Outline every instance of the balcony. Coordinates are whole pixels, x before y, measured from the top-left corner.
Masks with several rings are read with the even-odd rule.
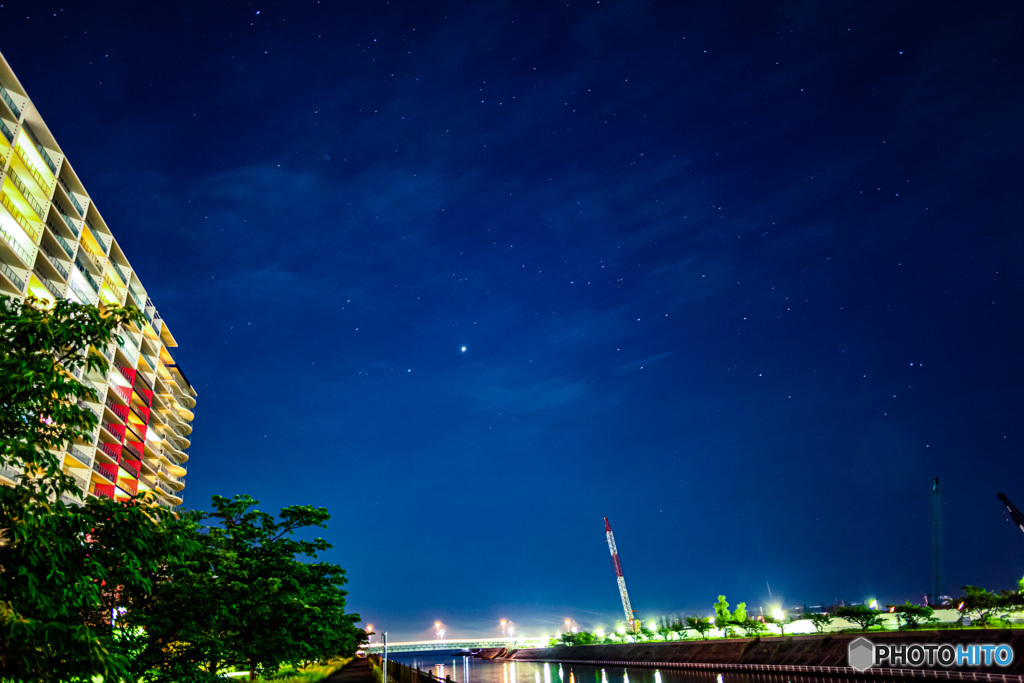
[[[24,198],[32,207],[35,212],[38,219],[41,220],[47,215],[43,207],[14,168],[9,168],[8,175],[14,184],[21,193]],[[32,174],[34,170],[29,167],[28,169]],[[36,179],[40,183],[42,188],[42,180]],[[35,172],[34,175],[39,175]],[[19,153],[21,148],[19,146]]]
[[[53,204],[59,214],[65,223],[71,230],[74,235],[78,238],[80,237],[80,230],[73,220],[66,213],[58,202],[54,200]]]
[[[37,269],[33,269],[34,274],[36,275],[36,279],[41,282],[44,286],[54,297],[56,299],[62,298],[62,294],[56,286]]]
[[[99,447],[102,451],[115,460],[118,460],[122,454],[122,447],[118,444],[114,445],[104,442],[100,442]]]
[[[14,134],[6,124],[2,118],[0,118],[0,130],[9,143],[14,144]]]
[[[69,285],[71,289],[76,295],[82,303],[91,303],[91,299],[81,290],[73,280],[69,280]]]
[[[125,450],[129,451],[131,453],[141,460],[142,456],[142,451],[143,447],[141,442],[138,443],[126,440],[123,444]]]
[[[65,181],[61,178],[58,178],[58,180],[65,191],[69,199],[80,215],[84,217],[85,211],[72,192]]]
[[[70,450],[71,455],[84,465],[89,465],[92,460],[85,452],[81,450],[76,447],[72,446]]]
[[[26,267],[32,263],[32,259],[29,255],[28,251],[23,247],[19,243],[1,224],[0,226],[0,235],[17,254],[23,261]]]
[[[46,150],[38,140],[30,127],[27,125],[23,128],[33,143],[42,160],[54,175],[57,173],[56,165]]]
[[[125,434],[125,426],[113,424],[107,421],[101,421],[101,426],[114,437],[119,440],[123,439]]]
[[[4,192],[0,192],[0,201],[12,216],[32,239],[34,242],[38,242],[40,235],[40,229],[36,228],[21,212],[8,195]]]
[[[97,292],[99,292],[99,287],[93,277],[90,273],[87,266],[81,261],[81,252],[79,252],[74,261],[76,267],[93,289]]]
[[[112,483],[114,483],[116,479],[116,470],[115,466],[97,462],[94,462],[92,468],[98,474]]]
[[[128,277],[124,273],[116,262],[110,261],[111,264],[118,275],[121,279],[125,286],[128,284]]]
[[[112,491],[108,491],[105,487],[102,489],[100,485],[96,485],[91,488],[90,492],[97,497],[102,498],[115,499],[114,495]]]
[[[21,111],[14,101],[11,97],[8,90],[1,85],[0,86],[0,96],[15,115],[16,119],[20,120],[21,116]]]
[[[48,260],[63,278],[65,280],[67,280],[69,276],[68,272],[61,261],[51,253],[48,247],[44,243],[39,246],[46,256]]]
[[[19,482],[22,476],[22,471],[6,464],[0,464],[0,476],[6,477],[14,482]]]
[[[24,292],[25,285],[23,279],[19,277],[7,263],[0,261],[0,272],[7,276],[20,292]]]

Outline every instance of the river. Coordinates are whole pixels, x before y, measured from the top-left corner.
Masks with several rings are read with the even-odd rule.
[[[411,653],[393,655],[388,658],[430,672],[442,680],[449,676],[454,683],[868,683],[882,683],[899,679],[886,679],[874,677],[830,676],[818,676],[798,674],[771,674],[752,672],[721,672],[672,669],[661,670],[649,668],[584,666],[573,664],[487,660],[440,654],[421,654]]]

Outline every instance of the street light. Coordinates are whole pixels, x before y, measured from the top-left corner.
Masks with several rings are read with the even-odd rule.
[[[368,640],[368,644],[372,644],[373,626],[372,624],[367,624],[367,628],[366,631]]]
[[[436,636],[437,640],[441,640],[445,631],[442,628],[442,623],[439,621],[435,621],[435,628]]]

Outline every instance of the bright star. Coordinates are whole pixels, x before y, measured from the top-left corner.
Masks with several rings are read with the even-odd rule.
[[[466,346],[461,346],[460,351],[461,353],[465,353],[468,351],[468,347]]]

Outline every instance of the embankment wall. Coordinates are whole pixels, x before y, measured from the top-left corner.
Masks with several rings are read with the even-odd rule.
[[[1024,630],[955,630],[807,635],[787,637],[768,637],[757,639],[720,639],[704,641],[663,642],[528,649],[515,651],[511,656],[513,660],[564,662],[599,665],[628,663],[637,666],[677,665],[682,667],[719,664],[731,669],[739,665],[768,665],[790,667],[847,667],[848,642],[863,635],[876,644],[942,643],[957,644],[1008,644],[1015,650],[1014,662],[1008,667],[954,667],[949,671],[1020,675],[1024,674]]]

